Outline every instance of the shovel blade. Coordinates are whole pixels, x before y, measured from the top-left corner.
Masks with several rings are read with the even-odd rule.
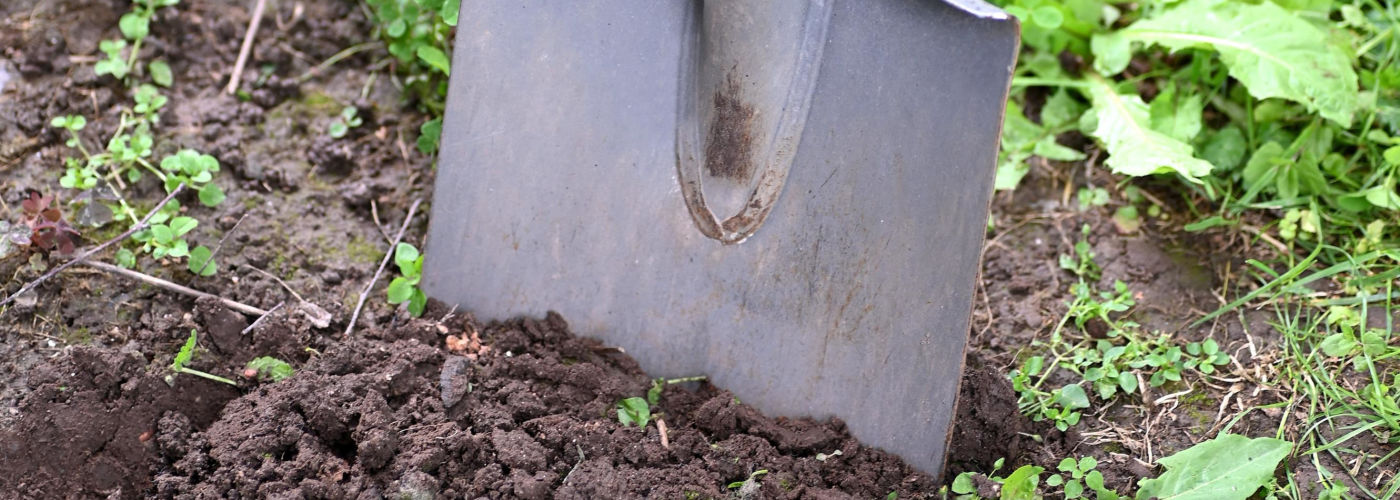
[[[820,58],[799,136],[759,131],[767,155],[790,154],[780,192],[751,233],[726,241],[704,233],[683,188],[684,130],[709,130],[683,121],[725,116],[724,110],[693,113],[684,107],[727,104],[687,94],[687,82],[725,81],[722,77],[688,80],[704,9],[681,1],[506,2],[463,0],[426,255],[425,290],[432,296],[496,319],[558,310],[578,333],[623,347],[650,373],[661,376],[704,375],[767,414],[841,418],[862,442],[885,449],[937,477],[941,472],[959,385],[994,173],[1001,119],[1018,42],[1017,24],[995,10],[970,2],[887,0],[810,2],[827,17],[820,36]],[[755,115],[793,110],[790,100],[756,104]],[[706,190],[724,187],[708,176]]]

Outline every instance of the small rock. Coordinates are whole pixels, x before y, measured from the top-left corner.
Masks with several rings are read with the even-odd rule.
[[[449,356],[443,364],[439,379],[442,402],[445,409],[450,409],[454,406],[465,396],[470,386],[468,369],[471,361],[462,356]]]

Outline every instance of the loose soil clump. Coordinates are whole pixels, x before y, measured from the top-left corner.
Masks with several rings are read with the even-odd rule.
[[[715,386],[665,386],[658,405],[667,430],[664,439],[657,421],[640,429],[618,423],[614,405],[622,398],[644,395],[652,384],[630,357],[593,339],[574,337],[560,315],[479,325],[468,314],[445,315],[439,305],[436,319],[415,319],[390,329],[371,329],[349,340],[323,342],[290,379],[265,385],[243,378],[241,389],[182,374],[169,386],[162,380],[164,364],[135,349],[71,348],[32,376],[33,390],[21,405],[17,422],[0,435],[7,447],[0,459],[0,492],[48,496],[116,495],[120,497],[275,498],[726,498],[736,491],[764,498],[877,498],[896,491],[902,499],[933,491],[933,481],[885,452],[860,446],[838,420],[770,419]],[[296,339],[287,318],[274,318],[247,335],[209,342],[196,364],[226,367],[258,350],[290,354],[296,343],[258,344],[270,335]],[[225,311],[212,311],[199,319],[201,330],[235,331],[244,324],[217,326]],[[447,335],[480,338],[476,352],[447,350]]]

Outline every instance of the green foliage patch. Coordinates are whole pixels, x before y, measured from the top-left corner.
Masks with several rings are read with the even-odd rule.
[[[430,118],[421,125],[417,146],[420,151],[430,155],[436,153],[445,104],[448,78],[451,73],[451,38],[458,21],[459,5],[458,0],[367,0],[376,23],[375,36],[385,42],[388,52],[398,61],[397,74],[402,77],[406,95],[421,110],[429,114]]]
[[[395,305],[405,303],[411,315],[415,317],[421,316],[426,305],[427,297],[418,286],[422,278],[422,271],[423,257],[416,247],[407,243],[399,243],[395,249],[394,261],[400,270],[401,276],[393,278],[387,290],[388,302]]]

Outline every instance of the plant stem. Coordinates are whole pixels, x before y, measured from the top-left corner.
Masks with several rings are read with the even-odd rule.
[[[686,377],[664,380],[667,385],[674,384],[694,382],[702,382],[708,379],[706,376],[694,376],[690,377]]]
[[[1378,44],[1393,36],[1396,30],[1394,26],[1384,32],[1377,35],[1357,48],[1356,53],[1359,54],[1365,54],[1367,53]]]
[[[243,70],[248,58],[266,6],[266,0],[257,0],[242,42],[239,53],[232,71],[226,93],[232,96],[237,91]]]
[[[135,73],[136,68],[135,64],[144,39],[144,36],[134,41],[133,45],[126,64],[127,66],[127,76],[130,77]]]
[[[351,46],[333,55],[323,62],[312,68],[296,79],[296,83],[300,84],[316,76],[322,71],[344,59],[363,51],[381,46],[383,44],[377,42],[367,42]]]
[[[117,196],[119,204],[131,221],[137,221],[138,219],[132,208],[128,205],[124,197],[119,189],[113,185],[109,178],[103,178],[104,182],[112,190],[114,195]]]
[[[83,142],[74,129],[69,128],[68,131],[70,135],[74,140],[76,146],[83,155],[85,159],[91,159],[91,154],[87,150]]]
[[[237,386],[237,382],[232,380],[214,375],[201,371],[188,368],[182,367],[175,370],[178,373],[182,373],[201,377],[210,380],[225,383],[230,385]]]
[[[145,160],[138,158],[136,161],[145,168],[150,171],[164,182],[167,180],[166,176],[158,169]]]
[[[1014,77],[1011,84],[1012,87],[1033,86],[1050,86],[1059,87],[1086,88],[1091,86],[1090,82],[1078,80],[1045,78],[1019,77]]]

